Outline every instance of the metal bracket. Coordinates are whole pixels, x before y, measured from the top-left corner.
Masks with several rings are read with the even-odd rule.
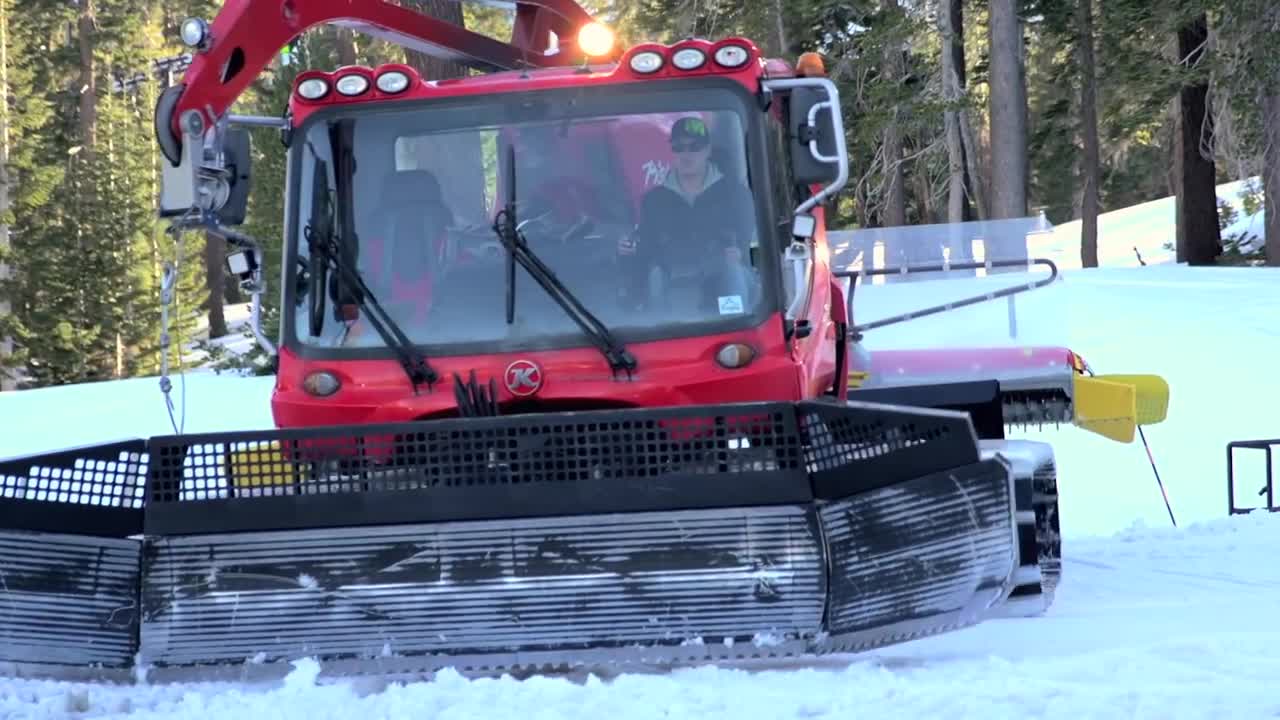
[[[1280,505],[1277,505],[1273,451],[1280,446],[1280,438],[1265,440],[1233,441],[1227,444],[1228,515],[1247,514],[1260,509],[1272,512],[1280,512]],[[1243,449],[1263,450],[1265,468],[1264,472],[1265,484],[1256,494],[1265,497],[1265,505],[1257,507],[1238,507],[1235,501],[1235,451]]]

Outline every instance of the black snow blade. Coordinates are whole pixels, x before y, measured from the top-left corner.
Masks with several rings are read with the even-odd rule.
[[[573,666],[626,666],[796,656],[867,649],[978,623],[1008,598],[1018,557],[1012,478],[1005,460],[981,460],[973,427],[964,414],[863,403],[802,402],[473,418],[410,424],[171,436],[0,463],[0,574],[0,632],[22,640],[0,646],[0,663],[46,670],[90,665],[127,672],[140,662],[155,679],[279,674],[291,658],[317,657],[329,672],[422,672],[449,666],[474,671]]]

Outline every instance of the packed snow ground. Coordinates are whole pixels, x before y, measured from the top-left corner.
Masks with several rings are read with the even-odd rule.
[[[1017,436],[1053,441],[1059,465],[1065,545],[1064,579],[1053,609],[1043,618],[992,621],[975,628],[861,655],[746,669],[707,668],[603,678],[468,679],[447,671],[430,680],[398,684],[374,680],[316,682],[317,664],[304,660],[284,683],[111,686],[29,680],[0,681],[0,718],[377,718],[422,717],[456,719],[504,717],[721,718],[975,717],[1118,718],[1280,718],[1275,682],[1280,676],[1280,514],[1225,518],[1225,443],[1234,439],[1280,437],[1280,384],[1272,361],[1280,355],[1280,271],[1248,268],[1198,269],[1162,266],[1065,272],[1063,282],[1019,300],[1019,341],[1068,343],[1101,371],[1162,373],[1172,384],[1170,418],[1146,432],[1181,528],[1172,529],[1141,444],[1119,445],[1073,428],[1022,431]],[[154,378],[0,395],[0,458],[79,444],[171,432]],[[271,426],[267,401],[272,379],[198,374],[187,377],[187,432]],[[980,328],[949,314],[911,324],[910,331],[938,343],[1009,341],[1003,304],[972,312]],[[1240,465],[1247,489],[1240,501],[1256,503],[1263,472],[1255,461]],[[859,309],[868,320],[900,303],[868,294]],[[867,342],[889,347],[895,340],[888,330]],[[933,302],[936,291],[917,287],[920,303]]]

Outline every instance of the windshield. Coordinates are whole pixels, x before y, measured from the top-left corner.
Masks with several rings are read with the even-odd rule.
[[[749,122],[743,92],[702,87],[694,91],[577,90],[539,98],[498,96],[387,108],[367,106],[311,122],[298,141],[296,222],[293,231],[296,268],[306,268],[309,252],[306,231],[333,204],[339,243],[381,305],[414,344],[437,347],[565,347],[588,343],[580,327],[522,267],[515,268],[513,317],[507,322],[508,258],[494,219],[511,205],[527,246],[586,308],[623,341],[725,330],[750,325],[767,304],[759,230],[748,161]],[[300,344],[328,348],[382,348],[386,344],[367,324],[366,312],[327,287],[324,324],[316,336],[308,319],[310,284],[296,281],[292,327]],[[354,162],[335,162],[346,152]]]

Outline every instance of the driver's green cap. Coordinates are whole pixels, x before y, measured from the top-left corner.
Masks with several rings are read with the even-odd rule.
[[[671,131],[671,142],[674,144],[680,141],[685,140],[697,146],[704,146],[710,144],[710,138],[708,128],[700,118],[694,117],[684,117],[675,122]]]

